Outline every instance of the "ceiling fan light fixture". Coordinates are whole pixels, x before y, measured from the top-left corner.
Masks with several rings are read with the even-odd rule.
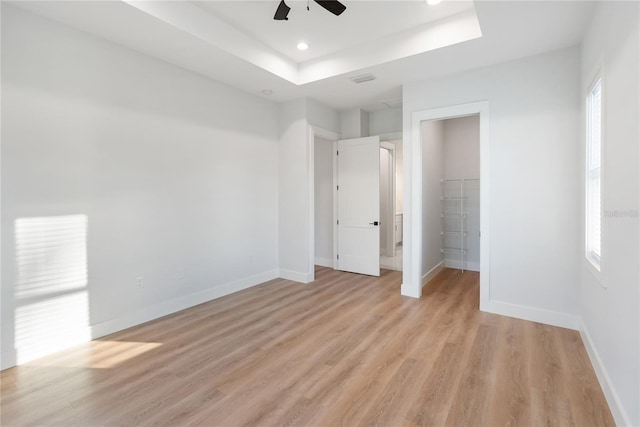
[[[332,13],[337,16],[341,14],[346,10],[346,6],[341,3],[337,0],[314,0],[316,3],[328,11]]]
[[[307,50],[308,48],[309,47],[307,43],[303,41],[302,41],[297,44],[297,48],[300,50]]]
[[[315,4],[316,3],[326,10],[337,16],[341,15],[346,9],[346,6],[337,0],[314,0]],[[290,12],[291,8],[287,6],[284,0],[280,0],[280,1],[273,19],[276,20],[288,20],[288,13]],[[307,0],[307,10],[309,10],[309,0]]]
[[[286,5],[286,3],[282,0],[281,0],[276,11],[273,19],[276,20],[288,20],[288,14],[290,10],[290,7]]]

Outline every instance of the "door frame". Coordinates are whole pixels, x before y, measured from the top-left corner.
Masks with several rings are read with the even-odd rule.
[[[479,114],[480,130],[480,231],[481,235],[480,246],[480,310],[487,311],[489,307],[490,293],[490,159],[489,101],[484,101],[443,107],[413,112],[411,116],[411,140],[403,139],[403,145],[405,153],[410,152],[411,159],[405,158],[406,163],[411,163],[410,171],[405,168],[404,175],[405,181],[411,182],[410,209],[405,214],[405,218],[410,226],[403,229],[404,254],[403,259],[403,283],[401,287],[402,295],[418,298],[422,296],[422,267],[422,175],[423,177],[421,122],[433,120],[442,120]]]
[[[308,159],[309,163],[308,167],[309,173],[309,204],[310,208],[308,213],[309,221],[309,252],[310,256],[309,263],[309,267],[312,274],[312,280],[315,279],[315,189],[315,138],[316,136],[331,142],[333,147],[333,152],[335,153],[340,134],[333,131],[312,125],[309,125],[309,140],[310,146]],[[334,237],[333,240],[333,260],[332,267],[336,269],[336,253],[337,255],[335,222],[337,217],[335,192],[334,190],[333,203]],[[333,167],[333,181],[334,189],[336,184],[335,157],[334,154]]]
[[[396,171],[395,163],[396,157],[395,148],[395,144],[385,141],[380,141],[380,148],[388,151],[390,156],[389,181],[389,198],[390,202],[387,208],[387,214],[390,222],[390,226],[387,230],[386,237],[387,244],[383,251],[386,252],[386,256],[394,257],[395,247],[395,221],[396,187],[396,179],[395,175]]]

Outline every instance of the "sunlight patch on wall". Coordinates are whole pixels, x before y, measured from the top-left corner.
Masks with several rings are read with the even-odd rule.
[[[87,215],[69,215],[63,216],[28,218],[21,218],[15,221],[16,240],[17,282],[15,288],[15,345],[17,353],[17,362],[22,363],[69,347],[76,344],[90,340],[89,315],[89,297],[87,287]]]

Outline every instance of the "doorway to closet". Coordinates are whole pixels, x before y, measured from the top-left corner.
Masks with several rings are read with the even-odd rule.
[[[460,274],[470,271],[480,272],[480,122],[478,113],[470,116],[447,119],[422,121],[420,127],[422,146],[422,167],[423,171],[422,184],[422,287],[444,268],[456,269]]]
[[[479,115],[479,179],[480,243],[479,304],[482,311],[490,311],[490,284],[489,267],[491,263],[490,220],[489,207],[490,183],[490,166],[489,101],[479,101],[462,104],[411,112],[411,132],[410,143],[405,143],[404,148],[409,150],[410,163],[405,164],[405,203],[403,270],[403,282],[400,289],[402,295],[418,298],[422,296],[423,284],[429,281],[431,273],[437,272],[438,261],[430,268],[425,268],[428,264],[424,262],[427,257],[425,243],[430,242],[434,245],[429,252],[429,256],[442,256],[442,227],[425,227],[425,208],[431,208],[431,218],[434,213],[433,206],[438,207],[437,218],[443,213],[439,199],[434,206],[433,198],[428,205],[423,194],[426,191],[434,191],[433,186],[428,190],[423,188],[426,180],[433,185],[434,178],[437,184],[436,190],[442,195],[439,181],[443,179],[442,172],[432,172],[428,164],[422,159],[429,159],[429,154],[422,152],[434,146],[423,144],[423,140],[428,139],[428,135],[424,135],[423,123]],[[432,233],[440,239],[435,247]]]

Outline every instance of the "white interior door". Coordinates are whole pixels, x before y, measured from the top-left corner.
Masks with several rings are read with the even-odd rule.
[[[380,276],[380,233],[379,229],[380,213],[380,152],[379,137],[372,137],[343,140],[338,141],[338,152],[336,161],[337,171],[337,268],[339,270],[376,276]]]

